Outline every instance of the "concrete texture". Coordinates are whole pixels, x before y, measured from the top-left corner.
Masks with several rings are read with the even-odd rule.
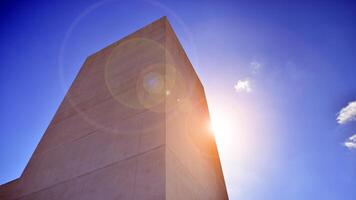
[[[164,17],[88,57],[47,129],[20,178],[0,186],[0,199],[16,200],[43,200],[54,199],[58,200],[99,199],[111,200],[126,199],[146,199],[150,200],[169,199],[213,199],[219,200],[228,199],[215,140],[209,129],[209,114],[203,87],[167,19]]]

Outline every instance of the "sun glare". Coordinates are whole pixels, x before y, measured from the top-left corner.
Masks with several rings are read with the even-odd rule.
[[[215,136],[220,138],[224,135],[231,131],[231,124],[229,119],[223,115],[219,115],[217,116],[212,116],[211,125],[211,129]]]

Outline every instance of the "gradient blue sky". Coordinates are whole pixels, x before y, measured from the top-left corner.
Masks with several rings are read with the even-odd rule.
[[[349,1],[268,1],[159,1],[84,1],[4,1],[0,3],[0,167],[0,184],[18,177],[21,173],[84,60],[87,56],[164,15],[168,17],[205,87],[212,119],[223,124],[216,136],[230,199],[257,200],[289,200],[312,199],[335,200],[356,200],[356,148],[345,148],[344,142],[356,132],[356,122],[337,123],[338,112],[356,99],[356,5]]]

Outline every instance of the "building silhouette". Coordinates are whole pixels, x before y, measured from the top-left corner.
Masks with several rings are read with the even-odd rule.
[[[221,200],[228,199],[226,188],[214,136],[209,129],[209,113],[203,87],[167,19],[163,17],[117,42],[88,57],[79,72],[23,172],[19,178],[0,186],[0,200],[118,200],[122,199],[153,200],[167,199],[172,200],[206,199]]]

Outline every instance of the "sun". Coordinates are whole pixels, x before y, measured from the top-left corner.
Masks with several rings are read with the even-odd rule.
[[[210,127],[213,133],[216,137],[221,138],[232,130],[232,125],[230,120],[226,115],[218,114],[220,115],[215,115],[211,116],[211,122]]]

